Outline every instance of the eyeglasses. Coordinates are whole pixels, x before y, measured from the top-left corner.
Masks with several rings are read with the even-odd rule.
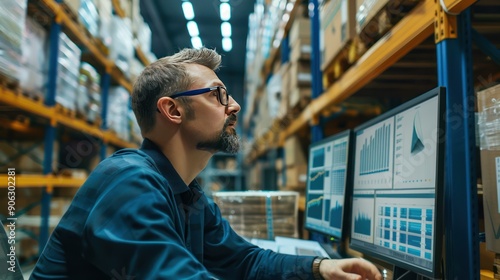
[[[219,101],[221,105],[226,106],[228,105],[229,99],[230,94],[228,93],[226,88],[222,86],[214,86],[216,87],[211,87],[192,90],[176,93],[170,96],[171,98],[175,98],[183,96],[191,96],[198,95],[216,90],[217,90],[218,95],[217,96]]]

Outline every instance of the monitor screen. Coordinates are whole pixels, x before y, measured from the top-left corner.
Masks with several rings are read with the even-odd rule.
[[[443,211],[442,196],[444,156],[444,88],[436,88],[354,129],[354,148],[353,157],[354,163],[350,247],[363,253],[389,262],[400,268],[431,277],[440,275],[439,267],[441,259],[442,235],[442,215]]]
[[[349,169],[348,164],[351,131],[345,131],[313,143],[309,148],[308,173],[306,193],[306,207],[305,228],[328,235],[328,236],[340,239],[342,236],[344,220],[344,213],[347,181],[349,177],[347,173]]]

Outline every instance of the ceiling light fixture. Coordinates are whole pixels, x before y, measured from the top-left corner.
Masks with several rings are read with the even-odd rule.
[[[191,2],[187,1],[186,1],[182,3],[182,8],[184,15],[186,19],[186,20],[190,20],[194,19],[194,10],[192,5]]]
[[[188,31],[190,36],[193,37],[199,36],[199,30],[196,22],[192,21],[188,21],[187,26]]]
[[[222,41],[222,47],[224,51],[228,52],[232,50],[232,42],[231,38],[223,38]]]
[[[193,48],[198,49],[202,48],[203,45],[200,37],[191,37],[191,41]]]
[[[231,17],[231,7],[229,3],[225,3],[225,2],[220,4],[220,17],[222,21],[228,21]]]
[[[221,33],[223,37],[231,37],[232,34],[231,25],[229,22],[222,22],[221,27]]]

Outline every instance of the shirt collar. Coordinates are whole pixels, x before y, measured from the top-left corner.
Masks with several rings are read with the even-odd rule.
[[[197,200],[199,197],[198,193],[202,191],[198,183],[194,180],[189,184],[191,185],[186,185],[168,159],[161,151],[158,146],[149,139],[145,138],[140,149],[152,158],[163,177],[168,181],[171,188],[176,195],[187,192],[189,194],[183,195],[182,194],[183,200]],[[193,194],[192,190],[196,190]],[[190,197],[183,197],[188,196]]]

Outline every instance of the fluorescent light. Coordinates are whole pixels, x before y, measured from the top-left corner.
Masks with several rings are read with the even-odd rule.
[[[182,3],[182,8],[184,15],[187,21],[188,20],[192,20],[194,17],[194,12],[193,7],[191,3],[191,2],[186,1]]]
[[[220,6],[220,17],[222,21],[228,21],[231,17],[231,7],[229,3],[221,3]]]
[[[191,41],[193,48],[199,49],[202,48],[203,45],[200,37],[193,37],[192,36]]]
[[[228,22],[223,22],[221,25],[221,32],[223,37],[231,37],[232,32],[231,28],[231,24]]]
[[[227,52],[231,51],[232,47],[232,42],[231,38],[223,38],[222,41],[222,46],[223,50]]]
[[[199,30],[196,22],[192,21],[188,21],[187,26],[188,31],[190,36],[193,37],[199,36]]]

